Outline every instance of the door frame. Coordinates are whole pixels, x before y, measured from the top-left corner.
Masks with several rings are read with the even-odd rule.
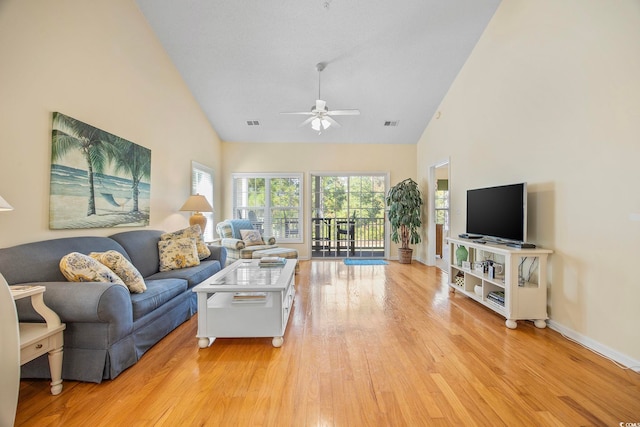
[[[308,233],[307,246],[309,255],[309,259],[312,259],[313,250],[312,245],[313,243],[311,238],[313,225],[311,220],[313,207],[312,204],[312,180],[313,176],[367,176],[378,175],[384,177],[385,187],[384,193],[386,195],[390,187],[390,173],[386,171],[310,171],[306,180],[305,187],[306,196],[304,201],[304,205],[306,221],[305,222]],[[388,211],[385,203],[384,210],[384,222],[385,226],[384,239],[384,254],[383,259],[388,260],[390,251],[390,225],[388,221]]]
[[[436,169],[441,168],[446,166],[447,170],[447,175],[449,182],[449,194],[451,194],[451,164],[450,157],[430,165],[428,172],[428,182],[429,188],[428,195],[427,248],[427,265],[432,266],[436,266],[435,240],[436,234],[435,211],[435,189],[437,184],[436,181]],[[449,198],[449,217],[451,220],[451,198]]]

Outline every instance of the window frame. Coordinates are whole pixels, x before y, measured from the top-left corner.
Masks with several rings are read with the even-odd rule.
[[[233,218],[238,218],[238,212],[241,210],[247,210],[253,208],[261,209],[264,213],[263,230],[272,230],[272,220],[271,213],[274,208],[285,208],[297,211],[298,223],[296,237],[281,236],[276,236],[276,243],[303,243],[304,239],[303,215],[304,197],[304,173],[232,173],[232,206]],[[271,180],[276,179],[296,179],[299,181],[297,198],[298,202],[298,206],[273,206],[271,203]],[[238,183],[240,179],[265,179],[264,194],[265,206],[256,206],[240,205],[238,199],[239,194]],[[266,237],[270,237],[271,231],[264,231]]]
[[[215,213],[214,196],[215,190],[214,169],[195,161],[191,161],[191,195],[200,194],[204,196],[214,209],[214,212],[201,212],[207,219],[207,224],[203,232],[203,236],[206,242],[211,242],[215,240]],[[200,175],[208,175],[210,178],[211,187],[210,192],[205,189],[202,189],[202,181],[197,177]]]

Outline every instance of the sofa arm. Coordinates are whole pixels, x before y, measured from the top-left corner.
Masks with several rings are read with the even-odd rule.
[[[129,292],[123,286],[110,283],[97,282],[85,283],[63,282],[40,282],[36,283],[27,283],[22,285],[39,285],[47,287],[43,295],[45,304],[57,314],[63,323],[81,322],[86,323],[122,323],[118,329],[131,329],[133,322],[132,305]],[[20,321],[27,322],[41,322],[42,318],[33,308],[28,298],[15,301]]]
[[[274,237],[263,237],[263,242],[264,240],[265,245],[275,245],[276,243],[276,238]]]
[[[211,255],[207,258],[204,260],[217,260],[219,261],[222,268],[225,266],[227,255],[227,251],[225,247],[208,245],[209,249],[211,253]]]

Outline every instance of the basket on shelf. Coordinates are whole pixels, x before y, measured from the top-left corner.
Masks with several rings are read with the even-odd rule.
[[[464,275],[462,274],[457,274],[455,278],[455,284],[461,287],[464,286]]]

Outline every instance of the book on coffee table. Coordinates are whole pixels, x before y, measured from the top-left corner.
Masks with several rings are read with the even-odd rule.
[[[281,257],[264,257],[260,259],[259,264],[261,266],[282,266],[286,264],[286,259]]]
[[[266,301],[267,296],[267,292],[236,292],[233,296],[233,302],[262,302]]]

